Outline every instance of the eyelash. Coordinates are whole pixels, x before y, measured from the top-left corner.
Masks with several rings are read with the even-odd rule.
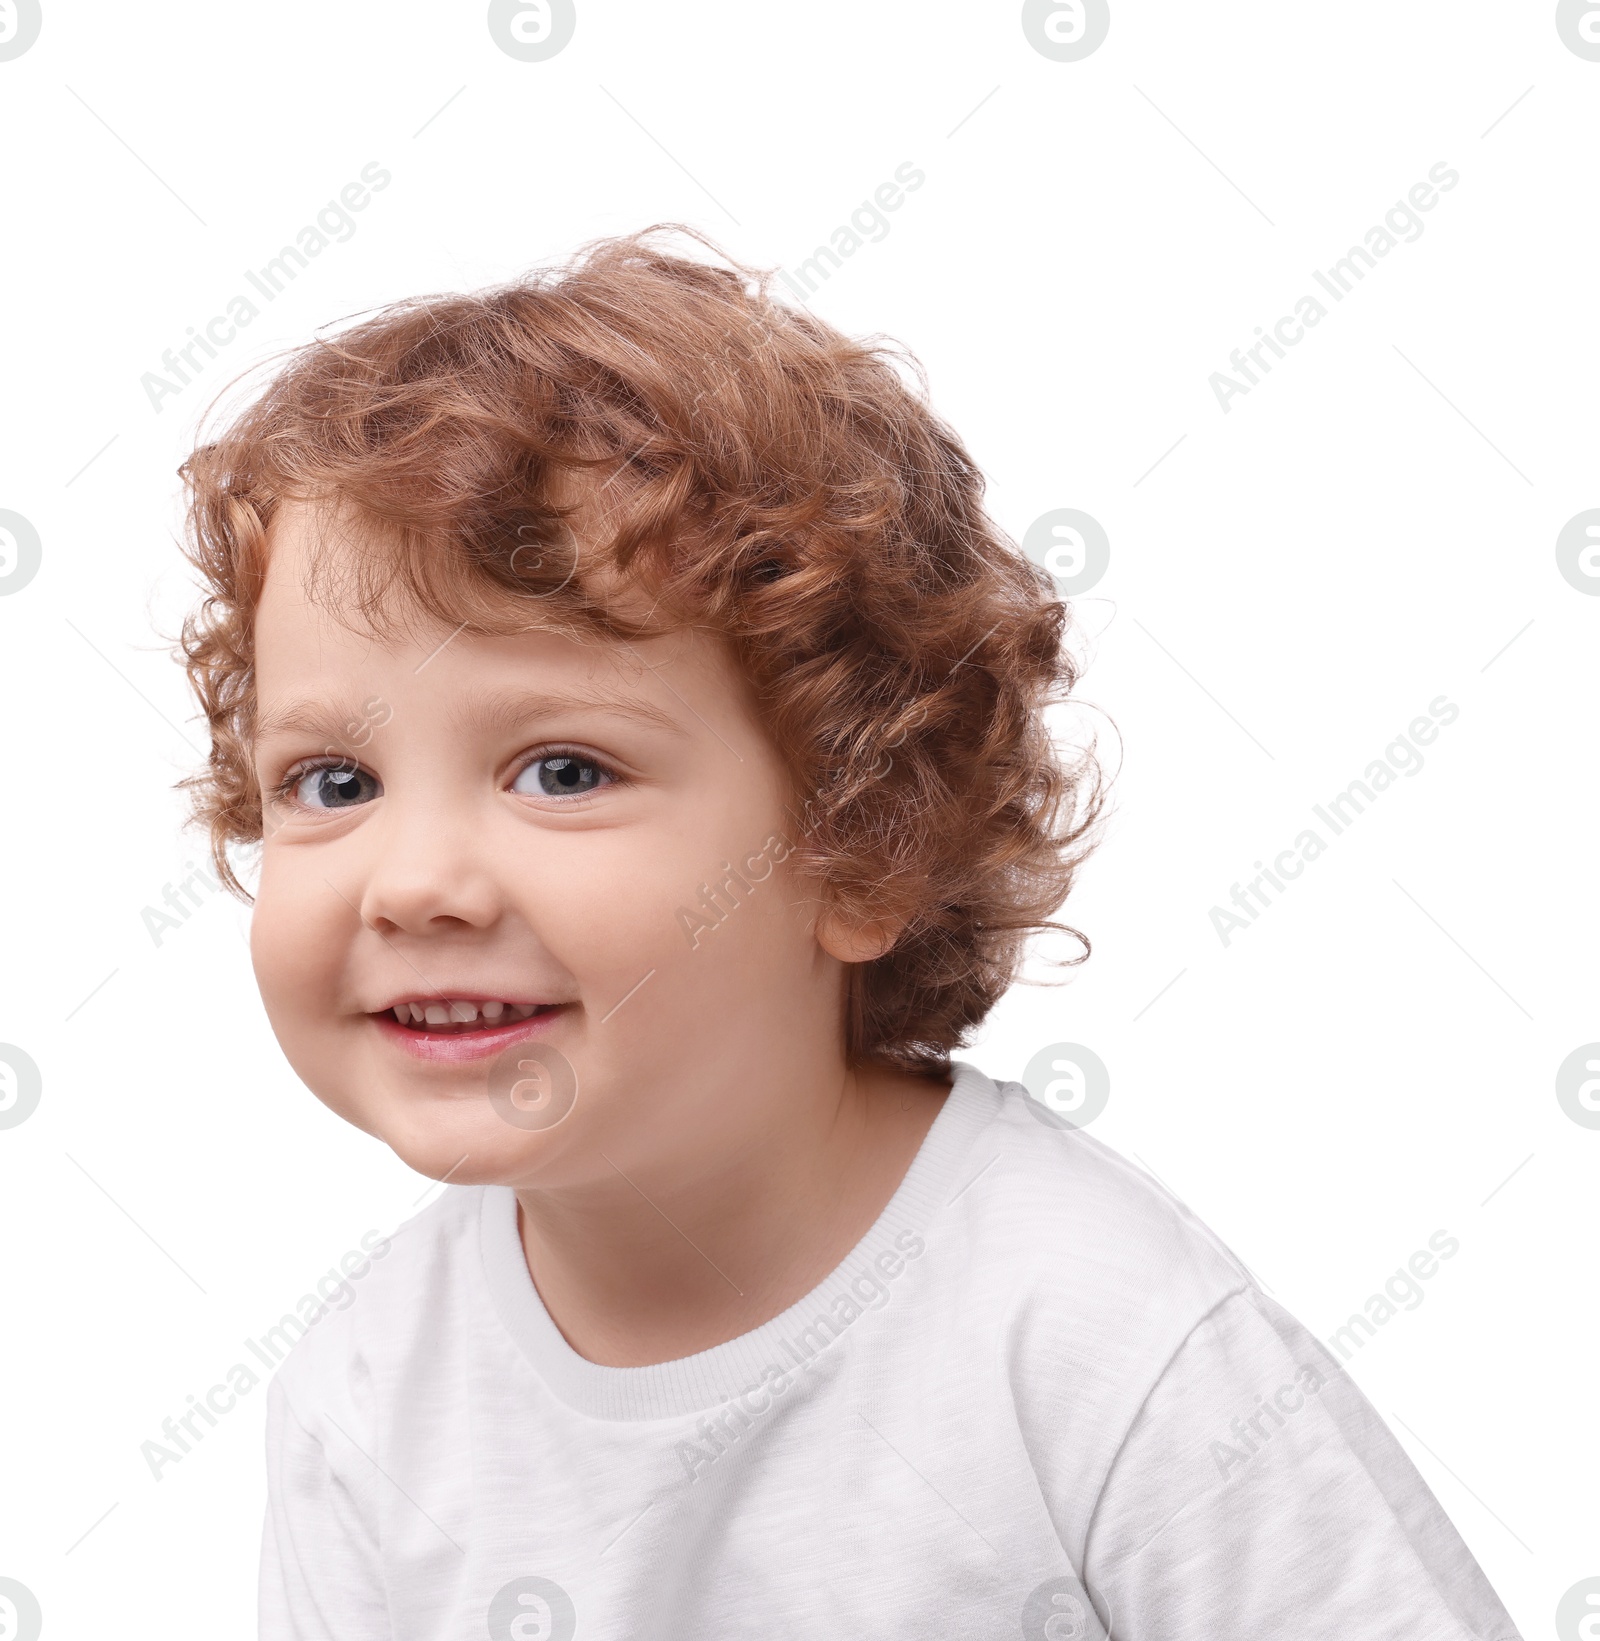
[[[352,764],[346,759],[321,758],[304,760],[293,765],[273,787],[269,795],[274,801],[288,801],[296,787],[307,775],[320,770],[339,768],[360,769],[359,765]]]
[[[574,757],[599,769],[606,776],[606,786],[626,785],[626,779],[603,760],[575,746],[552,744],[535,748],[530,756],[517,766],[511,776],[512,783],[529,768],[547,759],[563,756]],[[324,758],[304,760],[292,766],[274,786],[270,795],[274,801],[283,802],[290,799],[294,790],[306,776],[319,770],[341,768],[361,769],[360,764],[352,764],[349,759]],[[586,792],[570,799],[551,798],[546,794],[539,795],[545,800],[561,805],[575,805],[595,794]]]
[[[537,747],[530,756],[517,765],[510,778],[513,783],[528,769],[545,760],[563,756],[571,757],[595,767],[606,777],[605,787],[626,785],[627,781],[604,760],[575,746],[554,744]],[[577,806],[596,794],[592,792],[579,794],[571,798],[553,798],[546,794],[539,794],[541,801],[552,802],[559,806]]]

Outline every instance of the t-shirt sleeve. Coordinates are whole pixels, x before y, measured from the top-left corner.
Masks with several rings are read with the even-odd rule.
[[[392,1641],[379,1555],[355,1498],[330,1465],[322,1443],[300,1424],[277,1377],[268,1389],[266,1441],[268,1492],[259,1579],[259,1641]]]
[[[1283,1308],[1255,1289],[1223,1300],[1183,1341],[1139,1410],[1107,1474],[1085,1544],[1084,1579],[1117,1641],[1282,1641],[1520,1641],[1510,1617],[1404,1450],[1332,1355]]]

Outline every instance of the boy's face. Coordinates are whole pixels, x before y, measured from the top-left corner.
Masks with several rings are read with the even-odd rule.
[[[298,1074],[330,1108],[387,1143],[418,1172],[459,1182],[558,1185],[629,1169],[630,1158],[692,1171],[745,1129],[754,1134],[796,1077],[841,1070],[842,964],[817,943],[815,892],[781,861],[796,840],[788,776],[757,718],[749,686],[721,642],[698,630],[621,645],[534,630],[514,637],[476,638],[418,619],[410,636],[389,641],[306,600],[303,579],[314,521],[293,507],[274,520],[268,576],[256,623],[257,769],[267,821],[252,933],[253,962],[273,1029]]]

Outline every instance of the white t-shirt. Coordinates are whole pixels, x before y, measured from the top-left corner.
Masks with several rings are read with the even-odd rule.
[[[632,1369],[595,1365],[572,1350],[547,1314],[524,1261],[510,1187],[455,1187],[401,1228],[348,1307],[319,1322],[292,1350],[269,1389],[267,1511],[261,1572],[261,1641],[722,1641],[726,1638],[983,1641],[1201,1641],[1515,1641],[1512,1621],[1413,1465],[1329,1351],[1252,1283],[1220,1241],[1157,1184],[1088,1134],[1035,1121],[1026,1092],[956,1060],[953,1088],[882,1216],[829,1279],[766,1325],[692,1357]]]

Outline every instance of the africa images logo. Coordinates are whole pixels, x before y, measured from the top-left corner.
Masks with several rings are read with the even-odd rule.
[[[1555,1628],[1558,1641],[1600,1641],[1600,1577],[1590,1577],[1582,1580],[1566,1592],[1557,1607]]]
[[[577,22],[574,0],[491,0],[488,10],[488,30],[495,43],[506,55],[523,62],[543,62],[559,54],[571,42]]]
[[[1556,1077],[1557,1098],[1564,1113],[1575,1123],[1591,1129],[1600,1129],[1600,1042],[1591,1042],[1574,1050],[1563,1060]]]
[[[39,37],[42,25],[42,11],[38,0],[0,0],[0,64],[20,57],[29,50]],[[11,1641],[10,1632],[0,1631],[0,1641]]]
[[[1556,28],[1561,40],[1574,55],[1592,62],[1600,62],[1600,0],[1558,0],[1556,11]],[[1600,1628],[1595,1633],[1600,1637]]]
[[[1588,509],[1576,515],[1563,526],[1556,540],[1556,556],[1558,569],[1568,584],[1581,593],[1592,596],[1600,596],[1600,509]]]
[[[576,1609],[566,1590],[554,1581],[537,1575],[525,1575],[502,1585],[490,1603],[487,1615],[487,1632],[492,1641],[571,1641],[576,1629]]]
[[[1104,1111],[1110,1096],[1110,1073],[1103,1060],[1092,1050],[1081,1044],[1062,1042],[1043,1047],[1030,1058],[1021,1080],[1027,1095],[1027,1109],[1042,1125],[1059,1128],[1084,1128]]]
[[[264,306],[277,299],[322,252],[353,237],[359,226],[353,213],[363,212],[392,181],[391,174],[376,161],[371,162],[306,224],[259,269],[245,269],[242,274],[251,291],[237,293],[201,327],[187,326],[187,339],[162,354],[160,370],[144,372],[140,381],[154,413],[161,414],[166,399],[177,396],[206,370],[208,364],[260,315]]]
[[[1094,517],[1078,509],[1058,508],[1043,514],[1030,525],[1022,540],[1023,551],[1051,575],[1059,592],[1066,596],[1085,593],[1100,581],[1109,567],[1111,548],[1106,531]]]
[[[1331,834],[1326,839],[1317,828],[1307,825],[1291,843],[1274,857],[1270,868],[1260,858],[1253,863],[1257,875],[1243,886],[1233,883],[1230,898],[1233,909],[1213,904],[1208,916],[1224,948],[1229,946],[1235,933],[1246,930],[1302,875],[1306,866],[1327,851],[1333,839],[1348,829],[1401,776],[1414,777],[1427,763],[1421,748],[1433,744],[1442,729],[1456,722],[1460,709],[1441,694],[1429,703],[1426,715],[1417,715],[1366,768],[1361,778],[1353,779],[1343,791],[1310,808]]]
[[[1056,62],[1077,62],[1093,54],[1107,39],[1111,20],[1108,0],[1025,0],[1022,10],[1022,29],[1027,40],[1039,54]]]
[[[1022,1637],[1026,1641],[1096,1641],[1105,1634],[1082,1586],[1074,1576],[1067,1574],[1047,1580],[1032,1591],[1024,1605],[1020,1621]]]
[[[1432,167],[1427,178],[1413,185],[1404,200],[1396,200],[1380,223],[1368,229],[1361,244],[1354,244],[1326,270],[1313,269],[1311,278],[1335,304],[1340,303],[1378,266],[1378,262],[1401,244],[1410,244],[1421,238],[1426,227],[1421,214],[1433,210],[1440,202],[1439,196],[1456,188],[1460,175],[1442,160]],[[1257,342],[1232,352],[1229,372],[1214,371],[1208,380],[1223,414],[1231,413],[1231,398],[1249,394],[1272,369],[1272,358],[1283,359],[1331,312],[1318,295],[1309,292],[1297,300],[1293,313],[1281,316],[1269,331],[1260,326],[1255,327]]]
[[[40,538],[30,521],[17,512],[0,509],[0,597],[18,593],[34,579],[42,561],[42,547]]]
[[[28,1119],[38,1106],[42,1089],[42,1080],[38,1065],[27,1052],[16,1045],[0,1043],[0,1130],[16,1127]],[[0,1631],[0,1641],[9,1641],[4,1631]]]
[[[42,1628],[42,1613],[38,1600],[27,1586],[9,1577],[0,1577],[0,1641],[38,1641]],[[0,0],[0,12],[3,12],[3,0]]]

